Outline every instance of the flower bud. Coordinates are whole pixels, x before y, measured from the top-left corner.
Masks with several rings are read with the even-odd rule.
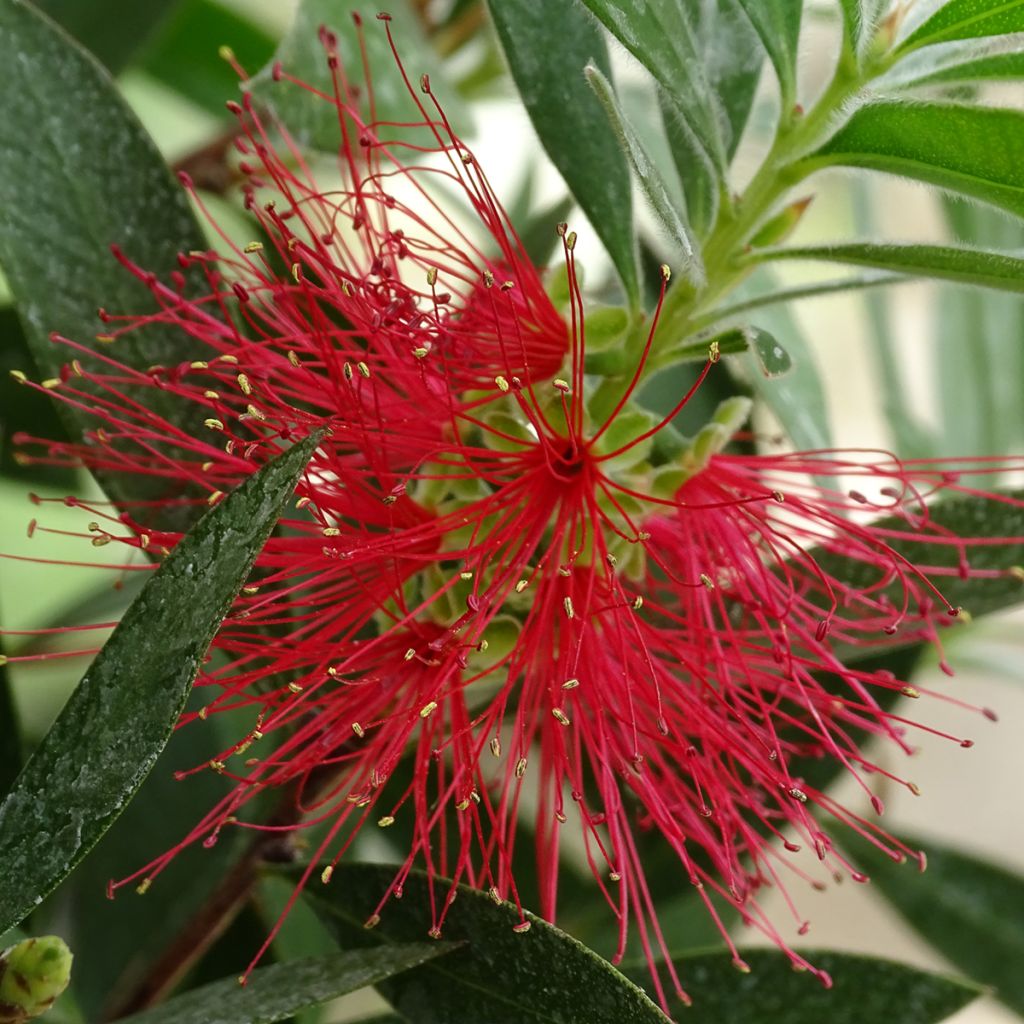
[[[23,940],[0,953],[0,1024],[23,1024],[46,1012],[69,983],[73,957],[66,943],[56,935]]]

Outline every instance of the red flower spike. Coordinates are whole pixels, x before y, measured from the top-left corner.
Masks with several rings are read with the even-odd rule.
[[[619,926],[619,956],[634,926],[665,1006],[662,969],[678,996],[686,996],[671,967],[653,967],[666,951],[639,844],[645,833],[659,834],[679,859],[678,884],[694,886],[715,920],[727,904],[827,984],[762,912],[757,893],[791,873],[819,887],[830,874],[860,880],[819,818],[853,829],[896,859],[918,855],[802,778],[801,758],[830,758],[859,781],[877,814],[883,810],[868,781],[878,774],[917,789],[870,760],[855,738],[859,729],[908,752],[912,723],[884,700],[889,694],[921,695],[894,675],[846,666],[840,650],[884,644],[892,632],[937,644],[950,621],[943,580],[1020,573],[972,568],[971,553],[992,540],[953,537],[930,518],[924,501],[940,494],[985,494],[974,482],[1022,462],[905,463],[883,453],[815,452],[773,456],[722,454],[748,409],[733,402],[689,444],[669,424],[718,361],[716,351],[669,416],[652,416],[634,401],[655,341],[660,302],[619,392],[592,395],[572,233],[560,228],[570,287],[569,326],[553,306],[474,158],[448,125],[425,80],[408,90],[420,105],[419,144],[396,140],[351,97],[373,95],[351,84],[327,32],[322,35],[333,77],[342,185],[321,190],[297,145],[244,104],[238,149],[248,163],[246,198],[265,241],[181,258],[206,281],[194,298],[180,275],[168,286],[114,253],[154,293],[159,309],[148,316],[104,314],[113,340],[154,322],[176,327],[209,352],[201,361],[141,371],[118,363],[115,344],[65,376],[54,394],[100,424],[83,445],[51,445],[43,459],[165,480],[167,507],[197,486],[215,500],[275,453],[316,428],[330,428],[297,494],[299,515],[281,523],[213,644],[219,655],[197,682],[210,696],[199,716],[248,707],[253,729],[202,769],[224,774],[229,792],[176,847],[116,886],[151,882],[182,848],[214,845],[222,828],[279,828],[244,819],[248,798],[271,786],[294,791],[300,829],[330,823],[301,880],[328,879],[364,827],[403,824],[409,850],[372,922],[415,864],[519,904],[514,872],[524,795],[533,803],[542,914],[555,918],[562,829],[580,828],[588,863]],[[92,540],[160,552],[179,537],[138,526],[135,513],[93,509]],[[127,394],[158,387],[204,410],[207,433],[191,437]],[[488,257],[431,197],[434,182],[459,189],[496,255]],[[829,572],[813,550],[841,556],[876,581],[856,588]],[[950,549],[956,568],[916,563],[902,552],[926,544]],[[789,856],[804,846],[818,854],[822,879]],[[449,899],[439,897],[424,931],[442,932]],[[812,481],[856,477],[857,489],[830,492]],[[275,68],[275,80],[316,91]]]

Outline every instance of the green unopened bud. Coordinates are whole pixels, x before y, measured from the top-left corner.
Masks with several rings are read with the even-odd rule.
[[[0,953],[0,1024],[23,1024],[46,1012],[69,983],[73,956],[66,943],[56,935],[25,939]]]
[[[783,210],[764,225],[751,241],[751,245],[756,249],[781,243],[791,235],[802,218],[813,197],[805,197],[786,206]]]

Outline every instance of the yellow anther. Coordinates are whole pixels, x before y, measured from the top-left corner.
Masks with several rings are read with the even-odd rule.
[[[527,766],[527,759],[524,757],[520,757],[516,763],[514,771],[517,778],[522,778],[525,774]]]
[[[252,394],[252,387],[249,379],[245,373],[239,373],[236,378],[240,389],[244,395],[248,396]]]
[[[571,597],[567,596],[563,600],[563,607],[567,618],[571,620],[575,615],[574,606]]]
[[[416,656],[416,652],[414,648],[410,648],[405,652],[404,659],[406,661],[410,661]]]
[[[901,694],[906,697],[915,699],[920,697],[920,691],[914,687],[908,685],[901,688]]]
[[[235,54],[232,48],[227,45],[221,45],[218,49],[218,54],[220,58],[228,62],[233,62],[235,59]]]
[[[327,865],[321,873],[321,882],[325,885],[329,883],[333,875],[334,869],[333,865]]]
[[[368,379],[370,376],[370,370],[367,364],[363,361],[359,361],[356,365],[359,372],[363,377]]]
[[[509,391],[510,387],[509,383],[505,377],[501,375],[499,375],[494,378],[496,384],[500,391],[506,393]]]
[[[514,588],[517,593],[521,593],[528,585],[529,581],[525,579],[521,579],[516,583]]]
[[[211,400],[219,400],[220,396],[218,392],[212,389],[208,389],[204,391],[204,397]]]
[[[298,694],[303,692],[303,687],[299,684],[292,682],[287,684],[288,690],[294,694]]]
[[[562,685],[562,689],[566,690],[570,690],[576,688],[581,684],[578,678],[570,678],[565,681]]]
[[[357,737],[361,739],[365,736],[365,730],[359,722],[353,722],[351,725],[352,730]]]
[[[204,420],[204,425],[211,430],[222,431],[224,430],[224,424],[220,419],[214,418],[208,418]]]
[[[438,275],[438,271],[436,267],[430,267],[427,271],[426,279],[429,286],[434,287],[437,281]]]
[[[246,406],[246,410],[249,416],[256,420],[265,421],[265,414],[254,405],[250,403]]]
[[[435,711],[438,706],[437,701],[431,701],[419,710],[419,716],[423,719],[427,718]]]
[[[640,610],[643,606],[644,600],[641,595],[637,595],[634,599],[632,603],[632,609],[636,611]]]
[[[501,754],[501,743],[499,737],[495,737],[491,739],[489,746],[491,754],[496,758],[500,758]]]
[[[95,340],[104,344],[111,344],[116,341],[116,337],[109,334],[95,334]]]
[[[244,252],[249,254],[262,251],[264,247],[262,243],[258,241],[254,241],[247,244],[244,248]]]
[[[671,268],[665,263],[661,264],[659,269],[662,277],[665,282],[669,281],[671,277]]]
[[[288,350],[287,354],[287,358],[290,364],[297,368],[301,365],[298,357],[293,350]]]
[[[512,931],[516,933],[521,934],[529,931],[531,927],[531,921],[524,921],[513,926]]]
[[[152,884],[152,878],[144,878],[136,888],[136,893],[139,895],[145,895],[148,891]]]
[[[708,360],[712,363],[717,363],[720,358],[720,345],[717,340],[713,340],[709,345],[708,352]]]
[[[327,527],[322,530],[322,535],[326,537],[336,537],[341,535],[341,529],[336,527]]]
[[[19,383],[24,383],[28,379],[26,374],[20,370],[14,369],[10,371],[10,376]]]
[[[41,381],[41,386],[45,389],[51,390],[60,386],[61,382],[59,378],[49,378]]]
[[[194,361],[190,363],[190,369],[201,370],[208,369],[209,364],[204,361]]]
[[[386,815],[380,818],[377,823],[379,827],[384,828],[391,826],[395,820],[394,816]]]
[[[219,490],[215,490],[207,497],[207,504],[211,506],[214,505],[224,497],[224,492]]]
[[[551,710],[552,715],[558,722],[564,726],[569,726],[571,721],[562,709],[556,707]]]

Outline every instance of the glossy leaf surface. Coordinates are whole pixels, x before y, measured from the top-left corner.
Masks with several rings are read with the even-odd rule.
[[[61,881],[104,833],[149,772],[168,739],[212,639],[316,446],[315,436],[297,445],[256,473],[204,517],[163,562],[90,667],[0,807],[0,932],[20,920]]]
[[[1024,1013],[1024,974],[1019,970],[1024,957],[1024,880],[1019,875],[932,841],[900,835],[910,847],[925,850],[928,868],[920,875],[911,864],[898,865],[868,844],[858,843],[850,848],[860,866],[870,875],[872,882],[927,941],[972,979],[995,988],[995,995],[1018,1013]]]
[[[254,971],[243,988],[237,978],[228,978],[185,993],[153,1009],[121,1019],[122,1024],[277,1024],[303,1009],[321,1005],[330,1000],[384,980],[449,952],[448,943],[423,943],[385,946],[378,949],[349,951],[330,956],[304,959],[270,966]]]
[[[490,1024],[577,1024],[666,1024],[663,1014],[636,986],[574,939],[529,914],[530,930],[518,933],[512,930],[524,920],[511,904],[495,904],[485,893],[459,886],[457,899],[447,910],[442,939],[464,944],[447,957],[390,980],[379,988],[398,1012],[421,1024],[463,1024],[467,1021],[486,1021]],[[406,879],[401,900],[391,899],[381,911],[379,924],[367,931],[364,927],[395,877],[395,867],[354,864],[337,868],[329,886],[308,890],[308,897],[328,928],[334,932],[343,946],[415,941],[425,935],[433,922],[431,894],[424,875],[414,872]],[[447,883],[436,887],[437,898],[444,900]]]
[[[687,1014],[700,1014],[703,1019],[720,1024],[862,1024],[869,1021],[892,1021],[901,1024],[933,1024],[963,1008],[982,993],[971,984],[885,960],[859,955],[801,950],[803,957],[831,975],[834,985],[828,990],[808,974],[794,972],[786,955],[773,950],[751,949],[741,951],[750,973],[738,973],[728,953],[699,953],[674,960],[681,982],[695,1005],[690,1010],[678,1003],[670,1007],[680,1020]],[[629,975],[642,980],[645,967],[630,968]]]
[[[117,242],[131,259],[159,276],[176,269],[178,251],[204,248],[205,242],[183,192],[173,180],[163,160],[105,71],[65,34],[21,0],[0,0],[0,66],[5,68],[5,110],[0,122],[0,200],[6,219],[0,237],[0,260],[39,370],[45,377],[58,377],[61,366],[75,356],[87,363],[87,356],[50,342],[51,331],[87,345],[103,329],[96,312],[100,304],[113,311],[137,313],[153,308],[149,291],[115,262],[108,247]],[[184,336],[152,326],[118,342],[117,359],[135,367],[182,362],[198,352]],[[202,410],[168,393],[147,386],[143,400],[148,407],[194,435],[202,431]],[[152,479],[137,474],[102,479],[114,501],[147,496]],[[69,406],[59,406],[74,435],[97,425],[94,418]]]
[[[540,5],[531,0],[492,0],[489,8],[512,75],[540,141],[609,253],[631,304],[639,304],[637,257],[633,231],[632,188],[628,164],[601,106],[583,76],[583,67],[592,62],[607,79],[611,75],[606,44],[598,27],[577,4]]]

